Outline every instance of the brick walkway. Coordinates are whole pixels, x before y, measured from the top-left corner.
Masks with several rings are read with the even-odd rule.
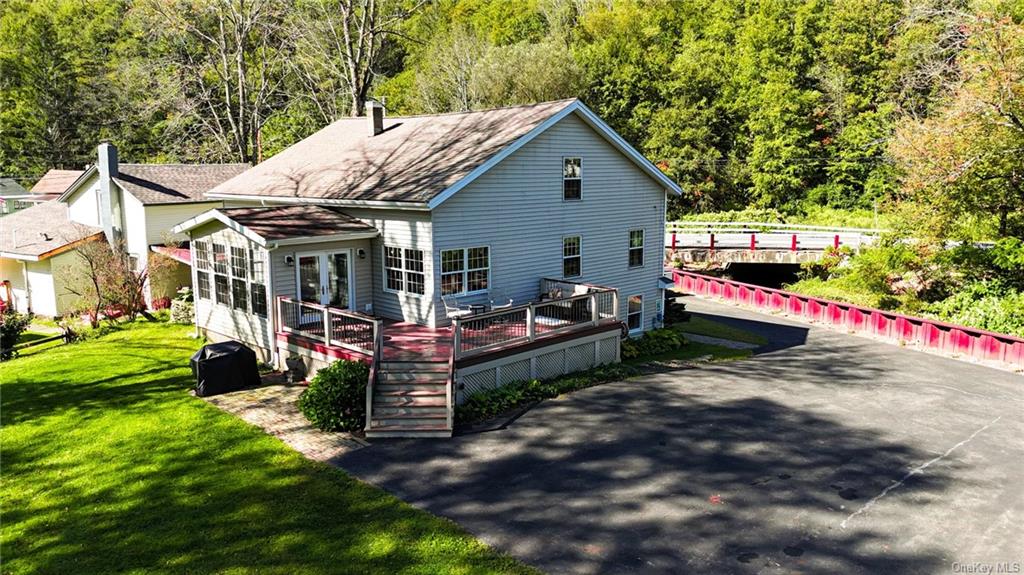
[[[309,459],[325,462],[339,455],[365,447],[368,443],[348,433],[340,432],[324,432],[313,427],[297,408],[297,399],[306,386],[287,384],[273,384],[253,389],[244,390],[203,398],[209,403],[248,422],[261,428],[267,433],[278,438]]]

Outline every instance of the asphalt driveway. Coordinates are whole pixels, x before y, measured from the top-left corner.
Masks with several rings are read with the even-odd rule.
[[[771,343],[752,359],[660,374],[594,388],[541,404],[503,429],[457,437],[450,440],[390,440],[337,458],[333,463],[413,504],[456,521],[484,541],[544,571],[556,573],[955,573],[956,565],[1024,562],[1024,377],[694,299],[690,310],[731,317],[730,321],[769,336]]]

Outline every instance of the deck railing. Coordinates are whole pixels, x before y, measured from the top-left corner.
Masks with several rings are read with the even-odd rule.
[[[382,329],[382,320],[356,312],[305,302],[284,297],[278,297],[278,313],[279,331],[322,341],[325,345],[345,348],[372,356],[380,344],[378,340]]]
[[[617,322],[619,298],[617,289],[575,284],[585,287],[587,293],[556,298],[454,319],[452,325],[454,350],[456,359],[506,346],[531,342],[543,337],[570,332],[605,322]],[[542,295],[551,293],[550,282],[568,283],[561,280],[541,280]]]

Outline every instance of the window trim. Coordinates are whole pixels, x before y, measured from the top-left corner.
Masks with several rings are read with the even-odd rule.
[[[493,252],[489,244],[462,247],[438,248],[438,270],[437,277],[438,293],[443,297],[462,297],[489,293],[492,284]],[[442,253],[446,251],[459,251],[463,251],[463,269],[458,272],[443,272],[443,258]],[[486,269],[487,275],[486,280],[488,288],[481,290],[467,291],[469,280],[469,272],[474,271],[480,271]],[[487,248],[487,268],[469,268],[469,253],[471,249]],[[463,291],[447,294],[443,293],[443,276],[458,274],[462,275],[462,280]]]
[[[583,156],[562,156],[562,202],[583,202]],[[567,160],[571,160],[575,159],[579,160],[579,176],[576,178],[567,178],[565,175],[565,165]],[[568,180],[579,180],[579,198],[566,198],[565,189],[565,182]]]
[[[645,255],[646,243],[646,232],[645,228],[635,228],[628,230],[627,236],[627,267],[631,269],[640,269],[645,267],[646,259]],[[632,236],[633,232],[641,232],[641,243],[639,247],[632,247]],[[640,254],[640,263],[635,265],[631,263],[631,255],[634,250],[639,250]]]
[[[583,243],[582,234],[572,234],[570,235],[563,235],[560,247],[562,266],[561,275],[563,279],[580,278],[584,276],[583,261]],[[575,256],[565,256],[565,240],[571,238],[577,238],[579,246],[579,254]],[[565,274],[565,260],[571,258],[579,258],[579,272],[577,275],[569,276]]]
[[[428,251],[420,247],[408,247],[393,245],[381,244],[382,290],[387,293],[396,294],[401,294],[419,298],[423,298],[427,296],[429,282],[426,281],[427,271],[426,264],[428,259],[427,256]],[[423,272],[413,271],[406,268],[406,250],[418,251],[422,253]],[[407,290],[404,288],[408,285],[406,275],[408,273],[418,273],[423,275],[424,294],[421,294]],[[396,290],[388,287],[388,270],[396,270],[402,272],[402,290]],[[391,268],[387,266],[387,248],[396,249],[400,251],[400,257],[402,264],[402,268]]]
[[[643,330],[645,318],[644,301],[644,294],[633,294],[626,297],[627,306],[626,313],[626,324],[628,329],[630,315],[638,315],[636,314],[631,314],[629,310],[629,303],[632,298],[640,298],[640,310],[638,313],[640,319],[638,327],[634,329],[629,329],[629,334],[633,335],[641,333]]]

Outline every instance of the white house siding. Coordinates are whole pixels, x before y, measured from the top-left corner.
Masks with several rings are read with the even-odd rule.
[[[372,266],[371,273],[374,309],[375,314],[383,317],[433,326],[434,313],[430,279],[433,275],[434,265],[431,255],[431,217],[429,212],[409,210],[359,209],[346,208],[342,211],[373,225],[382,235],[371,242],[368,257]],[[424,250],[424,272],[427,279],[426,292],[423,296],[407,293],[395,293],[384,289],[383,249],[384,245],[396,247]]]
[[[28,297],[25,281],[25,273],[22,261],[8,258],[0,258],[0,281],[6,280],[10,282],[11,292],[14,303],[15,309],[20,312],[25,313],[29,311],[28,306]],[[6,299],[7,295],[5,290],[2,297]]]
[[[268,318],[264,318],[248,312],[217,303],[211,299],[200,299],[197,292],[195,302],[197,327],[212,340],[234,339],[260,349],[263,359],[269,359],[269,352],[275,348],[274,336],[270,315],[272,311],[268,309]],[[202,240],[237,247],[249,248],[254,246],[247,238],[217,222],[213,222],[192,232],[194,258],[194,240]],[[268,307],[273,307],[273,298],[268,296]],[[195,286],[195,267],[193,266],[192,281]],[[211,272],[211,297],[213,288],[213,281]],[[266,262],[263,268],[270,270],[269,266]],[[268,292],[272,289],[267,285]]]
[[[89,180],[80,185],[77,192],[68,198],[69,210],[70,219],[87,225],[100,226],[99,217],[98,201],[99,189],[99,176],[93,175]]]
[[[371,240],[359,240],[324,242],[281,247],[270,252],[274,291],[275,296],[297,298],[296,285],[296,264],[288,265],[286,261],[287,256],[295,256],[300,253],[313,252],[330,252],[351,249],[355,284],[352,310],[367,313],[366,304],[373,304],[372,266],[370,258]],[[358,250],[362,250],[367,255],[363,260],[358,257]]]
[[[570,235],[582,236],[582,277],[577,280],[620,289],[620,317],[625,319],[628,296],[644,295],[644,329],[650,329],[662,293],[657,283],[662,274],[665,190],[575,115],[568,116],[433,210],[433,265],[438,269],[441,249],[490,246],[491,289],[503,290],[518,302],[537,298],[540,277],[562,277],[562,237]],[[562,201],[562,160],[565,155],[582,157],[583,201],[567,202]],[[628,230],[645,229],[644,267],[628,268]],[[460,298],[460,303],[484,302],[487,294]],[[432,280],[435,293],[440,294],[440,274]],[[445,321],[443,306],[437,306],[438,323]]]
[[[124,246],[128,253],[139,258],[139,267],[144,266],[147,260],[147,253],[149,249],[149,244],[147,240],[147,227],[146,208],[140,201],[130,194],[125,193],[123,204],[126,227],[124,237]]]

